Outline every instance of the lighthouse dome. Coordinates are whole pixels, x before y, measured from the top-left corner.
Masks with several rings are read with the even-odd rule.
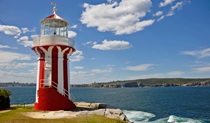
[[[54,13],[52,15],[48,16],[42,20],[40,21],[41,25],[41,35],[56,35],[66,37],[68,37],[68,29],[69,23],[61,17],[59,15],[58,16],[56,12],[57,10],[55,6],[54,9],[53,7]]]
[[[54,13],[52,15],[48,16],[42,20],[40,21],[41,25],[41,35],[34,38],[33,41],[33,46],[48,45],[62,45],[74,47],[74,40],[70,39],[68,36],[68,31],[69,23],[61,17],[59,15],[58,16],[56,12],[57,10],[55,6],[53,9]]]

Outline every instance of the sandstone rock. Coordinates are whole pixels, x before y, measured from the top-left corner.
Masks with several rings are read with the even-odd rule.
[[[125,114],[119,109],[106,109],[105,116],[109,118],[120,119],[118,120],[128,121],[128,120]]]
[[[89,114],[94,114],[104,116],[105,114],[105,109],[97,109],[99,110],[94,110],[89,112]]]
[[[129,122],[125,114],[119,109],[115,109],[110,107],[112,106],[102,103],[94,103],[80,102],[76,102],[75,104],[77,107],[77,109],[72,111],[62,111],[64,110],[59,111],[35,112],[28,112],[23,114],[26,116],[28,116],[33,118],[46,119],[52,119],[65,118],[69,118],[78,117],[82,115],[84,116],[88,115],[93,114],[104,116],[110,118],[117,119]]]

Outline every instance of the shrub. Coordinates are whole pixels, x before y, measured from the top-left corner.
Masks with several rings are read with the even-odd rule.
[[[5,109],[10,108],[10,98],[9,98],[11,94],[11,92],[7,90],[3,89],[0,89],[0,110],[4,110]]]

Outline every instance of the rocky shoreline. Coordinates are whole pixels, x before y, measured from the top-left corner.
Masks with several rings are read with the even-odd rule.
[[[75,102],[75,103],[77,107],[75,110],[67,111],[62,110],[58,111],[45,111],[31,112],[27,112],[22,115],[24,115],[32,118],[39,119],[50,119],[67,118],[71,118],[83,116],[92,115],[92,114],[97,115],[104,116],[108,118],[116,119],[128,122],[130,121],[128,119],[121,109],[116,109],[107,104],[101,103],[95,103],[79,102]]]

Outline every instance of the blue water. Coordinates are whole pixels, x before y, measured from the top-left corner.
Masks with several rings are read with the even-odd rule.
[[[167,87],[163,88],[162,86],[157,88],[71,88],[72,100],[77,102],[81,101],[90,102],[100,102],[110,104],[115,107],[122,109],[127,116],[129,120],[138,123],[143,123],[147,122],[152,123],[210,123],[210,87]],[[12,93],[11,100],[11,104],[34,103],[35,97],[35,87],[7,87]]]

